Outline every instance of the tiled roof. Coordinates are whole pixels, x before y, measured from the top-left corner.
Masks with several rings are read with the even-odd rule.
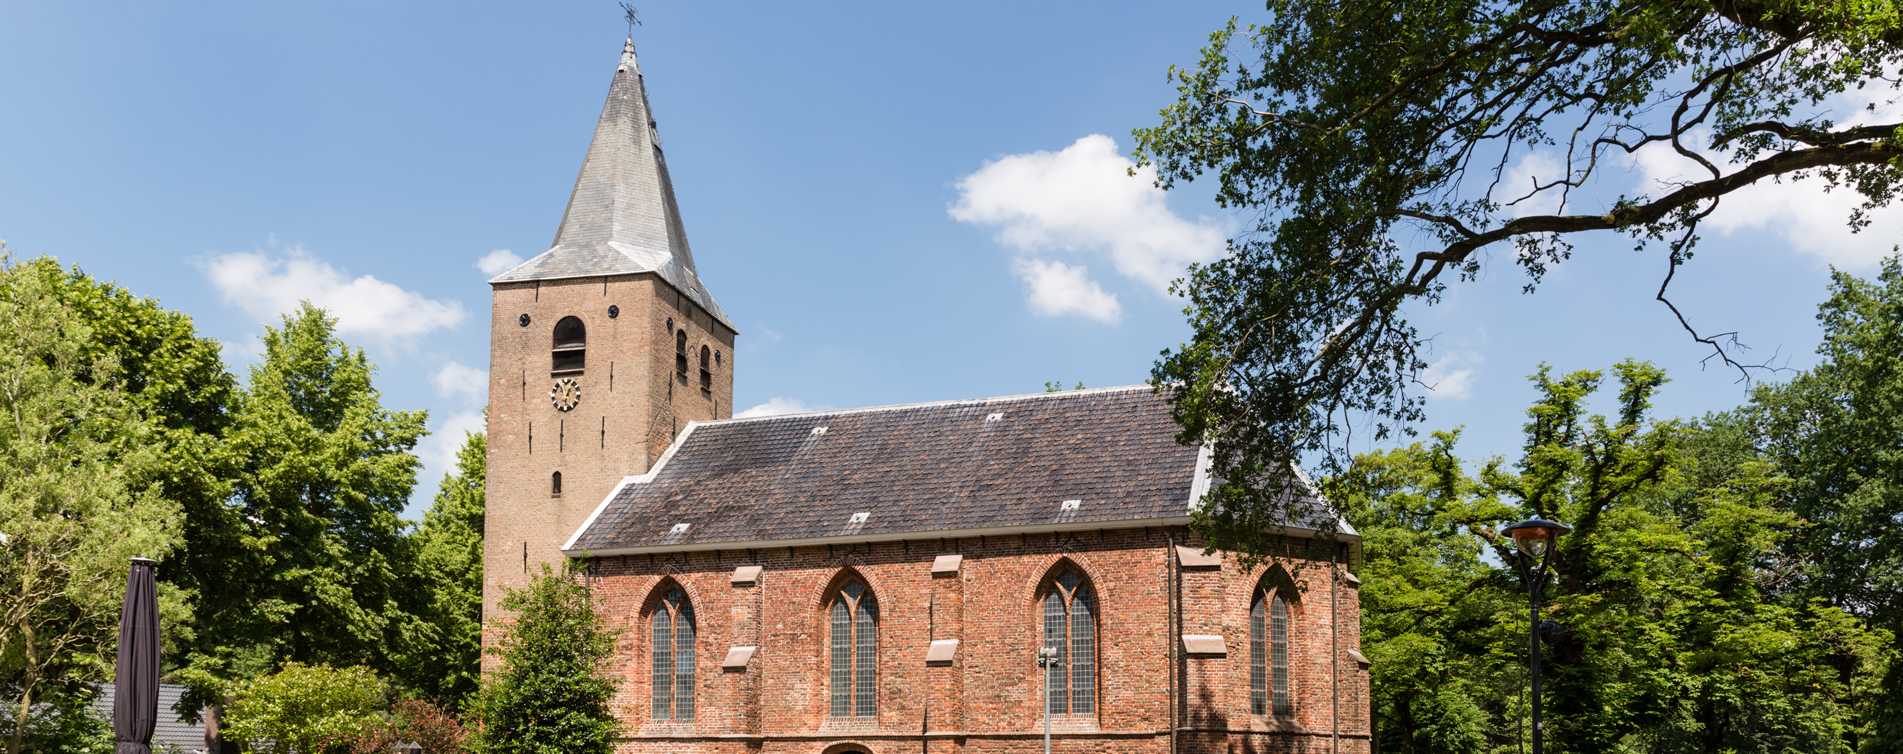
[[[205,732],[203,726],[181,722],[173,709],[187,688],[181,685],[161,684],[159,688],[158,711],[151,748],[156,752],[163,751],[168,746],[182,752],[205,752]],[[112,718],[115,687],[109,683],[100,686],[91,706],[94,712],[109,723]]]
[[[1020,529],[1084,529],[1185,521],[1207,466],[1207,455],[1175,441],[1178,430],[1165,398],[1146,386],[697,423],[690,425],[649,474],[625,479],[563,548],[576,556],[778,543],[901,539]],[[1306,492],[1298,509],[1319,509]],[[1309,521],[1299,528],[1319,529],[1329,524]]]
[[[627,42],[591,143],[552,246],[548,250],[491,279],[491,284],[654,272],[732,329],[732,325],[698,277],[631,39]]]

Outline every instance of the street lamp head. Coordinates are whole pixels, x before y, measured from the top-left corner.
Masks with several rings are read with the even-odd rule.
[[[1570,526],[1536,516],[1504,527],[1503,532],[1512,538],[1521,552],[1535,558],[1543,557],[1552,546],[1557,537],[1571,531]]]

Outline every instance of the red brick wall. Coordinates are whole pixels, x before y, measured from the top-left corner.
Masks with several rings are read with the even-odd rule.
[[[1072,562],[1089,577],[1098,599],[1099,711],[1085,718],[1055,718],[1054,752],[1169,752],[1171,737],[1171,683],[1176,679],[1177,752],[1299,752],[1367,752],[1366,675],[1347,655],[1359,646],[1358,595],[1329,565],[1336,546],[1295,542],[1275,560],[1298,589],[1290,664],[1296,716],[1280,721],[1249,715],[1248,602],[1269,565],[1246,569],[1228,557],[1220,568],[1173,572],[1170,545],[1191,536],[1183,529],[1150,529],[600,558],[588,578],[600,612],[622,631],[614,663],[624,680],[614,705],[624,724],[623,752],[835,752],[848,743],[872,752],[1041,752],[1042,682],[1034,660],[1040,641],[1039,585],[1061,562]],[[828,719],[826,608],[829,593],[848,570],[865,580],[879,603],[877,718],[869,721]],[[648,614],[661,584],[678,583],[693,601],[698,625],[696,718],[686,723],[650,721]],[[1182,632],[1223,635],[1228,656],[1183,658],[1179,636]],[[960,639],[956,658],[949,666],[927,666],[926,651],[933,639]],[[730,645],[760,647],[744,673],[720,669]],[[930,563],[940,553],[965,556],[958,574],[933,576]],[[741,564],[765,568],[757,584],[732,585],[730,575]],[[1173,617],[1170,598],[1179,578],[1181,612]],[[1342,727],[1334,736],[1337,676]]]

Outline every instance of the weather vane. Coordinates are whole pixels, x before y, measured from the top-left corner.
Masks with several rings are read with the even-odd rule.
[[[631,38],[634,28],[640,24],[636,8],[630,0],[621,0],[617,3],[624,12],[624,18],[627,24],[629,37]]]

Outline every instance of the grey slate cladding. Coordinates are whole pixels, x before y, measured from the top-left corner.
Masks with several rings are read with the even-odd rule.
[[[626,45],[555,239],[550,249],[491,279],[492,284],[647,273],[656,274],[731,329],[732,324],[699,279],[631,40]]]
[[[1033,396],[697,423],[693,425],[648,481],[633,480],[616,491],[566,550],[575,555],[647,548],[681,549],[849,538],[927,538],[938,532],[992,530],[1061,525],[1074,528],[1180,519],[1188,514],[1199,449],[1179,444],[1166,400],[1147,386]],[[677,523],[692,524],[678,540],[668,535]],[[1063,500],[1082,500],[1076,511],[1061,511]],[[848,529],[856,512],[869,512],[865,522]],[[1001,420],[984,421],[992,413],[1003,413]]]
[[[161,684],[159,689],[158,712],[152,742],[153,752],[163,752],[169,749],[181,752],[205,752],[205,730],[202,724],[186,723],[178,718],[175,708],[186,689],[185,685]],[[99,692],[91,704],[92,712],[110,725],[116,688],[111,682],[98,685]]]

